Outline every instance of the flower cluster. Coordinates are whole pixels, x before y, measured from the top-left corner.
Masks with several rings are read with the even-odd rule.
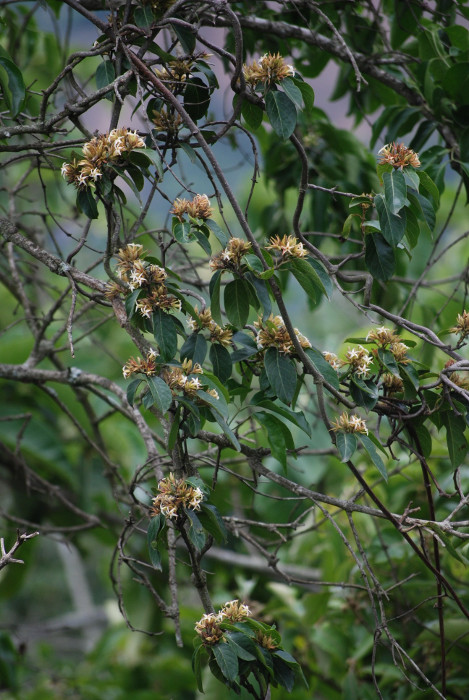
[[[348,364],[351,371],[361,378],[366,378],[369,373],[369,365],[373,362],[373,358],[362,345],[358,345],[358,346],[350,349],[346,352],[344,364]]]
[[[175,297],[168,294],[164,283],[167,277],[166,271],[160,266],[153,264],[145,264],[143,246],[139,244],[129,244],[123,248],[119,250],[118,256],[117,273],[121,280],[127,284],[131,291],[141,288],[148,290],[148,295],[139,299],[136,304],[136,308],[143,317],[150,318],[153,311],[158,308],[166,311],[181,310],[181,301]],[[113,292],[112,288],[109,293]]]
[[[82,147],[83,159],[79,160],[74,159],[69,163],[62,163],[61,174],[69,184],[74,184],[78,189],[86,187],[94,187],[99,178],[103,176],[103,168],[110,163],[118,163],[122,158],[124,153],[128,153],[137,148],[145,148],[145,141],[136,133],[125,128],[114,129],[107,134],[98,135]]]
[[[219,326],[213,319],[209,308],[205,309],[199,313],[196,305],[194,309],[197,315],[199,323],[193,318],[189,316],[187,323],[189,327],[193,332],[202,329],[209,329],[210,333],[210,341],[213,343],[218,343],[226,347],[230,347],[232,340],[233,333],[231,329]]]
[[[404,391],[404,385],[402,380],[400,377],[390,373],[384,373],[382,377],[382,382],[383,386],[388,394],[392,394]]]
[[[460,339],[463,339],[469,335],[469,313],[464,310],[462,314],[458,314],[456,326],[450,329],[450,333],[456,334],[460,334]]]
[[[261,350],[265,349],[271,346],[276,347],[281,353],[290,354],[296,352],[291,338],[281,316],[271,316],[264,322],[260,319],[253,324],[259,329],[256,336],[256,341],[257,347]],[[311,344],[309,340],[295,328],[294,330],[297,340],[302,348],[311,348]]]
[[[178,113],[173,113],[167,110],[165,106],[159,111],[153,109],[153,114],[152,121],[157,132],[164,131],[168,132],[168,134],[173,134],[177,132],[182,123],[182,119]]]
[[[131,357],[122,368],[124,379],[126,379],[136,373],[144,374],[147,376],[152,376],[156,374],[157,366],[155,361],[156,353],[154,350],[150,350],[145,360],[139,357],[135,358]]]
[[[347,412],[343,412],[337,421],[333,422],[332,427],[334,432],[341,431],[349,433],[360,433],[368,435],[368,429],[364,420],[354,413],[350,417]]]
[[[251,250],[251,243],[238,238],[231,238],[226,248],[211,259],[210,266],[212,270],[236,269],[240,266],[242,257]]]
[[[304,247],[303,243],[299,242],[294,235],[286,235],[281,238],[278,235],[270,239],[270,245],[266,247],[269,250],[275,250],[280,252],[282,257],[301,258],[306,257],[308,253]]]
[[[391,164],[395,169],[400,168],[401,170],[410,165],[415,168],[420,167],[420,161],[416,153],[402,143],[393,142],[392,144],[387,144],[378,152],[381,157],[378,164]]]
[[[324,350],[323,355],[326,361],[337,371],[344,365],[344,362],[334,353],[329,352]]]
[[[393,354],[396,361],[402,364],[408,364],[410,361],[407,356],[408,346],[401,342],[400,337],[393,331],[385,327],[381,327],[371,330],[366,337],[366,341],[373,341],[384,349],[389,345],[388,350]]]
[[[224,633],[220,626],[221,623],[226,622],[234,623],[243,621],[252,614],[247,605],[240,603],[237,599],[226,603],[218,614],[212,613],[203,615],[201,619],[196,623],[195,628],[196,632],[202,639],[204,644],[208,646],[212,646],[217,643],[222,639]]]
[[[170,476],[161,480],[158,485],[159,494],[153,499],[152,517],[161,514],[170,519],[177,518],[180,507],[193,510],[200,510],[200,504],[204,498],[204,494],[200,488],[194,487],[183,479],[176,479],[173,473]]]
[[[199,390],[202,389],[216,399],[220,397],[215,389],[204,388],[203,384],[199,378],[190,376],[191,375],[203,375],[203,370],[200,364],[191,362],[193,361],[186,358],[180,367],[176,366],[164,369],[161,376],[163,380],[167,383],[174,395],[181,391],[190,398],[194,398]]]
[[[278,53],[276,54],[266,53],[258,61],[254,60],[252,64],[242,66],[245,80],[250,86],[254,87],[259,83],[265,83],[269,85],[282,82],[285,78],[293,76],[295,73],[293,66],[286,63],[283,57]]]
[[[469,390],[469,377],[465,376],[461,376],[458,372],[449,372],[449,378],[454,384],[463,389]],[[454,363],[455,365],[455,360],[450,359],[445,365],[445,369],[450,368]]]
[[[210,205],[210,200],[206,194],[198,195],[197,193],[191,201],[179,198],[174,201],[172,210],[170,212],[180,220],[182,222],[186,214],[193,218],[206,220],[211,218],[213,211],[212,207]]]

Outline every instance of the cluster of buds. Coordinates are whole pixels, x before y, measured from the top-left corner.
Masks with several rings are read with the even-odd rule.
[[[463,389],[469,390],[469,377],[463,376],[456,372],[449,372],[449,378],[453,384]],[[451,366],[455,364],[455,360],[451,360],[446,361],[445,368],[447,369],[451,367]]]
[[[208,329],[210,332],[210,341],[213,343],[218,343],[226,347],[230,347],[231,345],[233,333],[231,329],[219,326],[213,319],[209,308],[205,309],[199,313],[196,305],[194,311],[196,312],[199,323],[193,318],[189,316],[187,323],[189,327],[193,332],[202,329]]]
[[[150,318],[154,310],[158,308],[167,311],[181,311],[181,301],[175,297],[168,294],[164,283],[167,277],[166,271],[156,264],[145,264],[143,246],[139,244],[129,244],[123,248],[119,250],[118,256],[117,273],[121,280],[127,284],[131,291],[141,288],[148,290],[148,295],[139,299],[136,304],[136,308],[143,317]],[[114,293],[112,287],[108,294]]]
[[[103,168],[109,163],[113,164],[118,163],[123,158],[123,154],[128,153],[137,148],[145,148],[145,141],[136,133],[125,128],[114,129],[107,134],[98,135],[83,145],[82,152],[84,157],[80,160],[75,159],[69,163],[62,163],[61,174],[69,184],[74,184],[76,188],[94,187],[96,183],[103,174]]]
[[[176,134],[182,123],[182,119],[178,113],[168,111],[166,107],[164,107],[159,111],[153,109],[153,116],[152,121],[155,126],[155,131],[160,132],[164,131],[170,134]]]
[[[368,435],[368,429],[364,420],[354,413],[350,417],[347,412],[343,412],[337,420],[331,424],[334,432],[341,431],[351,433],[360,433]]]
[[[451,328],[449,332],[455,334],[460,334],[460,340],[466,338],[469,334],[469,313],[464,310],[462,314],[458,314],[457,318],[457,322],[455,327]]]
[[[411,149],[407,147],[402,143],[393,142],[382,147],[378,152],[380,156],[379,164],[390,164],[394,168],[400,168],[401,170],[410,165],[415,168],[419,168],[421,164],[418,155]]]
[[[385,327],[379,327],[378,329],[373,329],[367,334],[366,339],[368,342],[372,341],[384,348],[386,348],[393,354],[396,361],[402,364],[408,364],[410,361],[407,356],[408,346],[401,342],[400,337],[393,331]]]
[[[358,346],[350,349],[346,352],[344,364],[348,364],[351,371],[359,377],[364,378],[368,377],[370,369],[369,366],[373,361],[373,357],[367,351],[363,346],[359,345]]]
[[[162,514],[167,518],[173,519],[177,518],[181,508],[193,510],[200,510],[200,504],[204,498],[204,494],[200,488],[194,487],[183,479],[176,479],[173,473],[170,476],[161,480],[158,485],[158,494],[153,500],[152,517]]]
[[[308,253],[304,247],[303,243],[299,242],[294,235],[286,235],[281,238],[278,235],[270,239],[270,245],[266,247],[269,250],[275,250],[280,252],[282,257],[299,258],[307,257]]]
[[[263,648],[271,651],[277,649],[279,646],[279,642],[270,635],[261,631],[262,630],[257,630],[255,638],[257,643]]]
[[[240,603],[237,599],[226,603],[218,614],[212,613],[203,615],[201,619],[196,623],[195,628],[198,635],[202,638],[204,645],[208,646],[212,646],[217,643],[222,639],[224,633],[219,624],[225,622],[229,622],[233,624],[237,622],[241,622],[251,615],[251,612],[247,605]]]
[[[280,83],[288,77],[294,76],[295,71],[292,65],[287,64],[282,56],[278,52],[277,54],[265,53],[258,61],[254,60],[252,64],[245,64],[243,67],[243,72],[246,82],[253,88],[259,83],[263,83],[270,85]]]
[[[132,375],[138,373],[144,374],[147,376],[152,376],[156,374],[157,368],[155,359],[156,357],[156,352],[152,349],[147,355],[146,360],[139,357],[135,358],[131,357],[122,368],[124,379],[128,378]]]
[[[166,87],[172,91],[174,91],[178,88],[184,87],[185,83],[190,76],[195,62],[199,60],[206,60],[213,55],[206,52],[200,52],[188,58],[178,58],[168,62],[165,68],[155,69],[155,74],[161,81],[165,83]],[[165,0],[165,3],[157,2],[158,6],[164,4],[169,5],[173,4],[174,0]],[[161,7],[158,9],[161,11]]]
[[[323,355],[326,361],[331,365],[333,369],[337,371],[341,369],[342,366],[343,368],[344,363],[337,355],[337,354],[329,352],[330,351],[325,351],[324,350]]]
[[[164,369],[161,376],[163,380],[167,383],[171,390],[174,396],[179,392],[182,392],[190,398],[195,398],[198,391],[202,389],[216,399],[220,397],[215,389],[204,388],[202,383],[198,376],[194,377],[190,375],[203,375],[203,370],[199,363],[194,363],[190,360],[186,358],[180,367],[176,366]]]
[[[382,376],[382,384],[388,394],[392,394],[402,392],[404,389],[404,385],[402,380],[400,377],[390,373],[384,373]]]
[[[211,259],[210,266],[212,270],[225,270],[238,269],[241,263],[242,257],[251,251],[251,243],[238,238],[231,238],[226,248]]]
[[[264,322],[260,319],[253,324],[259,329],[256,336],[256,342],[258,349],[263,350],[272,346],[277,348],[281,352],[287,354],[295,353],[293,342],[285,326],[281,316],[271,316]],[[309,340],[295,328],[294,330],[297,340],[302,348],[311,348],[311,344]]]
[[[206,194],[196,194],[192,200],[178,198],[173,203],[173,208],[169,211],[180,220],[178,221],[183,221],[185,215],[187,214],[192,218],[205,220],[210,219],[213,214],[213,210],[210,204],[210,200]]]

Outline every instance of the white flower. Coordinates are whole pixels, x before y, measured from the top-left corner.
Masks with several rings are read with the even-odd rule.
[[[102,172],[98,169],[100,168],[94,168],[90,173],[90,177],[95,181],[100,177],[102,177]]]
[[[88,184],[86,182],[88,178],[88,176],[83,173],[80,173],[77,182],[78,185],[84,185]]]
[[[62,165],[61,170],[61,176],[65,178],[66,176],[69,165],[69,164],[64,162]]]

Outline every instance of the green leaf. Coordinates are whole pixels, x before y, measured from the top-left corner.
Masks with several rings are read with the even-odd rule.
[[[389,280],[393,276],[395,268],[395,259],[393,250],[380,233],[366,235],[365,240],[365,261],[367,268],[373,277],[378,280],[384,282]]]
[[[147,533],[147,543],[150,560],[154,568],[160,571],[162,570],[161,561],[161,556],[158,549],[158,540],[165,526],[165,518],[161,513],[151,518]]]
[[[228,644],[223,643],[219,643],[212,646],[211,650],[215,658],[217,664],[223,676],[231,682],[236,680],[238,673],[238,659],[236,654],[232,647]]]
[[[272,309],[271,301],[267,285],[266,284],[263,279],[258,279],[253,273],[249,272],[245,275],[247,280],[251,283],[254,288],[257,298],[260,302],[263,308],[263,315],[262,317],[264,321],[270,316]]]
[[[79,190],[77,194],[76,203],[77,209],[90,219],[97,219],[99,215],[98,211],[97,204],[90,188],[86,187]]]
[[[127,387],[126,394],[128,403],[132,406],[134,405],[134,401],[137,390],[142,380],[141,378],[136,378],[131,381]]]
[[[401,209],[405,206],[407,199],[407,188],[404,175],[399,169],[393,169],[393,171],[383,174],[384,192],[384,198],[387,210],[392,214],[397,215]]]
[[[263,110],[259,106],[252,103],[245,99],[242,104],[241,110],[241,114],[246,123],[248,127],[254,131],[258,129],[262,122],[263,118]]]
[[[207,341],[201,332],[195,332],[188,336],[188,337],[181,348],[180,353],[181,361],[185,359],[191,359],[194,364],[197,363],[202,365],[205,359],[207,351]]]
[[[264,271],[264,267],[260,259],[256,255],[252,254],[248,254],[243,257],[243,262],[246,263],[250,270],[252,270],[255,272],[261,273]]]
[[[467,452],[467,443],[464,432],[466,426],[464,418],[453,413],[452,410],[441,412],[442,422],[446,429],[446,438],[449,455],[452,467],[457,468],[463,462]]]
[[[188,508],[184,508],[184,512],[186,515],[190,524],[187,534],[188,534],[189,539],[196,549],[200,551],[203,547],[206,540],[206,536],[201,523],[199,519],[194,510]]]
[[[167,448],[170,452],[174,447],[176,443],[179,432],[180,426],[180,422],[181,408],[182,407],[178,406],[176,412],[172,421],[170,431],[168,437],[167,444]]]
[[[95,76],[96,83],[98,90],[108,85],[115,80],[115,69],[113,64],[110,60],[106,60],[98,65]]]
[[[418,242],[420,234],[420,229],[417,218],[412,210],[408,208],[406,211],[406,226],[405,235],[411,249],[415,248]]]
[[[396,376],[400,376],[399,372],[399,368],[393,354],[389,351],[382,348],[378,348],[378,356],[380,360],[388,372]]]
[[[197,156],[195,151],[188,143],[184,141],[180,141],[179,146],[181,149],[189,158],[192,163],[196,163],[197,161]]]
[[[295,128],[297,120],[297,112],[294,104],[285,93],[277,91],[270,91],[265,98],[267,116],[274,130],[281,139],[285,140],[289,138],[293,132]]]
[[[172,402],[172,393],[169,387],[160,377],[152,376],[146,376],[146,381],[150,390],[153,401],[153,405],[163,414],[167,412]]]
[[[227,542],[228,534],[222,518],[217,508],[213,505],[205,503],[202,503],[200,512],[199,513],[199,518],[205,530],[206,530],[218,541],[222,541]]]
[[[382,235],[385,239],[392,247],[396,247],[404,235],[406,222],[405,211],[402,211],[400,215],[392,214],[387,205],[387,200],[384,199],[383,195],[380,194],[375,197],[374,202],[380,223]]]
[[[220,295],[221,277],[222,275],[221,270],[216,270],[212,276],[210,280],[209,287],[211,310],[212,317],[218,325],[223,325],[221,314],[220,305]]]
[[[224,295],[225,311],[230,322],[237,328],[243,328],[248,319],[249,311],[249,291],[245,282],[241,279],[236,279],[226,285]]]
[[[261,411],[255,413],[255,419],[265,428],[269,445],[272,452],[272,456],[280,462],[285,472],[287,469],[287,448],[284,431],[285,426],[279,419],[272,415]]]
[[[342,462],[346,462],[351,459],[355,451],[357,446],[356,434],[339,431],[336,434],[336,445],[340,455]]]
[[[311,427],[307,422],[305,417],[302,411],[295,412],[284,406],[279,406],[272,401],[264,398],[262,392],[260,392],[252,398],[251,405],[259,406],[260,407],[282,416],[294,424],[309,436],[311,436]],[[259,396],[259,400],[255,399]]]
[[[183,49],[186,54],[193,54],[195,48],[196,42],[196,38],[194,33],[186,28],[175,23],[171,26],[178,39]]]
[[[212,364],[214,374],[224,383],[229,379],[232,373],[232,362],[230,354],[226,348],[217,343],[211,345],[209,355],[210,360]]]
[[[5,55],[0,55],[0,85],[2,89],[3,95],[6,102],[12,118],[15,118],[23,108],[26,95],[26,91],[23,77],[21,72],[12,60]]]
[[[416,170],[417,174],[419,178],[421,184],[427,192],[431,195],[435,202],[436,206],[440,205],[439,204],[440,193],[436,185],[430,177],[425,171],[421,170]]]
[[[287,95],[294,104],[300,109],[303,107],[303,98],[301,90],[299,88],[291,78],[285,78],[281,83],[281,88]]]
[[[217,411],[211,411],[216,421],[222,429],[224,433],[228,438],[231,442],[235,449],[239,452],[241,451],[241,447],[239,442],[236,436],[224,419],[220,415]]]
[[[239,658],[246,661],[253,661],[256,659],[255,655],[250,652],[238,643],[238,640],[248,640],[252,646],[252,641],[247,637],[241,633],[232,632],[228,632],[225,636],[226,636],[226,640],[233,650],[237,656]],[[254,646],[252,651],[255,651]]]
[[[315,96],[313,88],[306,82],[295,77],[293,77],[293,81],[300,91],[302,95],[303,100],[305,107],[305,111],[310,114],[313,109]]]
[[[296,386],[297,376],[295,367],[291,359],[284,354],[279,352],[276,347],[269,347],[265,354],[265,368],[268,380],[272,388],[279,399],[285,403],[289,404],[294,396]]]
[[[290,668],[288,664],[284,663],[275,653],[273,653],[274,673],[274,677],[277,682],[289,692],[293,689],[295,681],[295,673],[292,668]]]
[[[340,386],[338,375],[331,365],[327,362],[322,354],[315,348],[305,348],[305,353],[309,358],[317,371],[321,374],[326,381],[336,389],[339,390]]]
[[[204,117],[210,104],[210,88],[199,78],[195,77],[191,77],[189,81],[186,83],[184,91],[184,107],[193,120],[196,121]]]
[[[381,458],[377,452],[373,443],[366,435],[356,434],[359,440],[368,454],[371,459],[373,463],[377,468],[384,479],[387,483],[388,477],[386,468]]]
[[[211,257],[212,251],[211,246],[207,236],[195,227],[193,226],[191,230],[192,235],[194,235],[198,243],[202,248],[207,255]]]
[[[226,247],[229,239],[226,234],[215,221],[211,219],[207,219],[205,222],[208,227],[215,236],[222,246],[222,247]]]
[[[202,693],[204,693],[202,681],[202,667],[201,660],[204,655],[207,655],[207,652],[203,644],[200,644],[193,654],[192,659],[192,668],[196,679],[197,685],[198,690]]]
[[[329,275],[323,266],[319,261],[312,258],[308,258],[308,262],[313,268],[316,272],[323,286],[325,295],[326,295],[329,301],[332,297],[334,287],[333,283]]]
[[[152,10],[150,4],[142,7],[134,7],[134,18],[136,26],[141,28],[145,28],[150,27],[155,20],[155,17]]]
[[[350,382],[350,392],[353,399],[357,404],[369,410],[373,409],[377,402],[379,397],[379,393],[378,388],[372,380],[364,380],[356,376],[353,376]]]
[[[154,337],[158,345],[161,357],[166,362],[173,359],[177,350],[177,332],[175,323],[173,317],[159,308],[153,310],[153,331]]]
[[[317,272],[306,260],[297,258],[289,261],[284,267],[290,270],[308,296],[313,302],[317,301],[321,294],[326,294],[326,290]]]

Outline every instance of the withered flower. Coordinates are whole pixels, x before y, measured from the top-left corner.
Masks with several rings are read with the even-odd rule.
[[[278,235],[270,239],[270,245],[266,247],[269,250],[275,250],[280,252],[282,257],[299,258],[307,257],[308,252],[304,247],[303,243],[299,242],[297,238],[293,235],[286,235],[281,238]]]
[[[275,316],[271,315],[265,322],[260,319],[253,324],[259,329],[256,338],[257,347],[261,350],[265,349],[271,346],[275,347],[281,352],[287,354],[291,354],[295,352],[295,348],[281,316]],[[302,348],[311,348],[311,343],[296,327],[294,330],[299,343]]]
[[[210,201],[207,195],[203,194],[198,194],[191,200],[177,198],[174,202],[173,207],[170,211],[173,215],[177,217],[180,221],[184,221],[184,215],[187,214],[194,218],[206,220],[210,218],[213,214],[213,210],[210,205]]]
[[[286,63],[283,57],[278,52],[277,54],[265,53],[258,61],[254,60],[251,64],[245,64],[243,67],[244,78],[248,84],[254,87],[259,83],[273,84],[282,82],[285,78],[293,76],[295,72],[293,66]]]
[[[343,412],[339,418],[331,425],[334,432],[341,431],[349,433],[362,433],[368,435],[368,429],[364,420],[354,413],[350,417],[347,412]]]
[[[159,494],[153,499],[152,517],[161,513],[166,517],[171,519],[177,517],[181,507],[193,510],[200,510],[200,504],[204,498],[204,494],[200,488],[194,487],[183,479],[178,479],[171,473],[168,477],[161,480],[158,485]]]
[[[450,329],[450,333],[456,334],[460,334],[460,339],[463,339],[469,335],[469,313],[464,310],[462,314],[458,314],[456,326]]]
[[[411,149],[407,147],[402,143],[392,142],[391,144],[387,144],[377,153],[381,156],[378,164],[391,164],[395,169],[399,168],[402,170],[410,165],[415,168],[419,168],[421,164],[417,154]]]

